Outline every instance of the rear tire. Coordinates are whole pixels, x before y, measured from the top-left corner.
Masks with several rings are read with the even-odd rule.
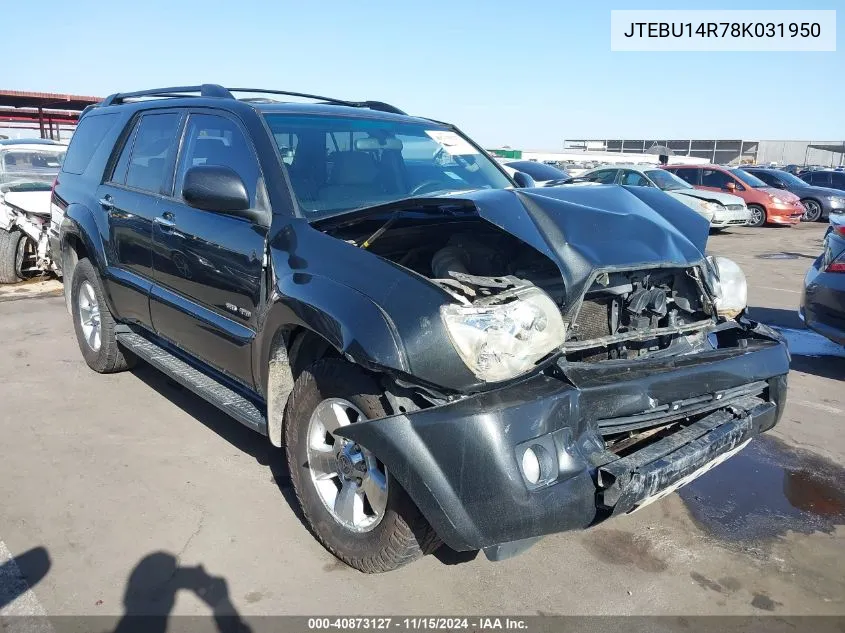
[[[17,229],[10,231],[0,229],[0,284],[13,284],[23,280],[22,267],[23,257],[27,238],[24,233]]]
[[[748,224],[748,226],[757,227],[761,227],[766,224],[767,218],[766,210],[762,206],[751,204],[747,206],[751,214]]]
[[[71,309],[76,337],[83,356],[89,367],[99,373],[114,373],[126,370],[134,366],[138,358],[118,345],[115,333],[116,323],[106,303],[104,289],[97,271],[88,259],[80,259],[74,269],[71,284]]]
[[[285,421],[286,452],[291,480],[307,525],[317,540],[332,554],[348,565],[365,573],[377,573],[393,570],[434,551],[441,544],[434,531],[396,480],[384,468],[386,484],[386,502],[381,513],[374,512],[378,519],[359,529],[343,524],[336,514],[337,505],[330,511],[324,493],[317,489],[317,479],[324,487],[329,480],[338,486],[337,499],[341,496],[341,485],[345,486],[343,474],[314,477],[320,469],[309,464],[309,446],[318,438],[327,437],[339,449],[343,445],[341,437],[334,437],[326,426],[315,435],[312,430],[312,419],[319,407],[327,402],[342,402],[359,411],[366,420],[387,415],[381,401],[382,391],[373,379],[356,366],[340,359],[322,359],[305,368],[297,379],[287,406]],[[329,467],[338,462],[329,451]],[[366,488],[361,486],[355,488],[363,492]]]

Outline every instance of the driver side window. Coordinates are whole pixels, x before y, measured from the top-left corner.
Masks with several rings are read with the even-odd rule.
[[[647,178],[638,172],[630,170],[625,170],[622,177],[621,184],[635,186],[650,186],[651,184]]]

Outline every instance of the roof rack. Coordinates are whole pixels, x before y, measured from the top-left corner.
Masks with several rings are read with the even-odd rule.
[[[378,101],[350,101],[306,93],[258,88],[228,88],[215,84],[203,84],[198,86],[188,86],[152,89],[125,93],[115,93],[105,98],[99,105],[104,107],[123,103],[128,99],[144,97],[166,97],[170,98],[194,96],[234,99],[234,92],[290,96],[311,99],[329,104],[363,108],[403,115],[407,114],[393,105]],[[244,101],[258,103],[260,99],[244,99]]]

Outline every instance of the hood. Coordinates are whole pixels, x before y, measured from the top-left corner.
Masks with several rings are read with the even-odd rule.
[[[741,197],[731,194],[717,192],[705,190],[693,189],[683,189],[671,191],[667,193],[696,198],[709,201],[716,201],[724,206],[733,205],[744,205],[744,201]]]
[[[472,204],[479,216],[523,241],[548,257],[560,269],[569,301],[582,295],[597,272],[650,267],[687,267],[703,261],[710,223],[683,204],[655,188],[600,185],[592,187],[562,187],[503,190],[485,190],[454,194],[443,199],[453,201],[460,199]]]
[[[51,190],[47,189],[46,191],[42,190],[24,191],[9,191],[4,194],[0,192],[0,200],[11,207],[17,208],[25,212],[40,215],[50,215]]]
[[[798,196],[814,195],[825,198],[834,196],[837,197],[845,197],[845,192],[833,188],[810,185],[808,182],[806,185],[799,187],[794,187],[793,192],[800,192]]]
[[[800,198],[795,194],[787,190],[781,189],[774,187],[760,187],[753,190],[765,193],[769,195],[776,196],[785,201],[791,203],[799,202]]]

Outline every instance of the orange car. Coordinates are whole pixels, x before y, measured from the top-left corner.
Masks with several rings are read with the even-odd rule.
[[[787,191],[771,187],[758,178],[738,168],[727,168],[715,165],[669,165],[664,168],[669,170],[698,189],[727,192],[742,197],[751,213],[750,226],[762,226],[767,223],[785,225],[794,225],[799,223],[805,211],[799,197]]]

